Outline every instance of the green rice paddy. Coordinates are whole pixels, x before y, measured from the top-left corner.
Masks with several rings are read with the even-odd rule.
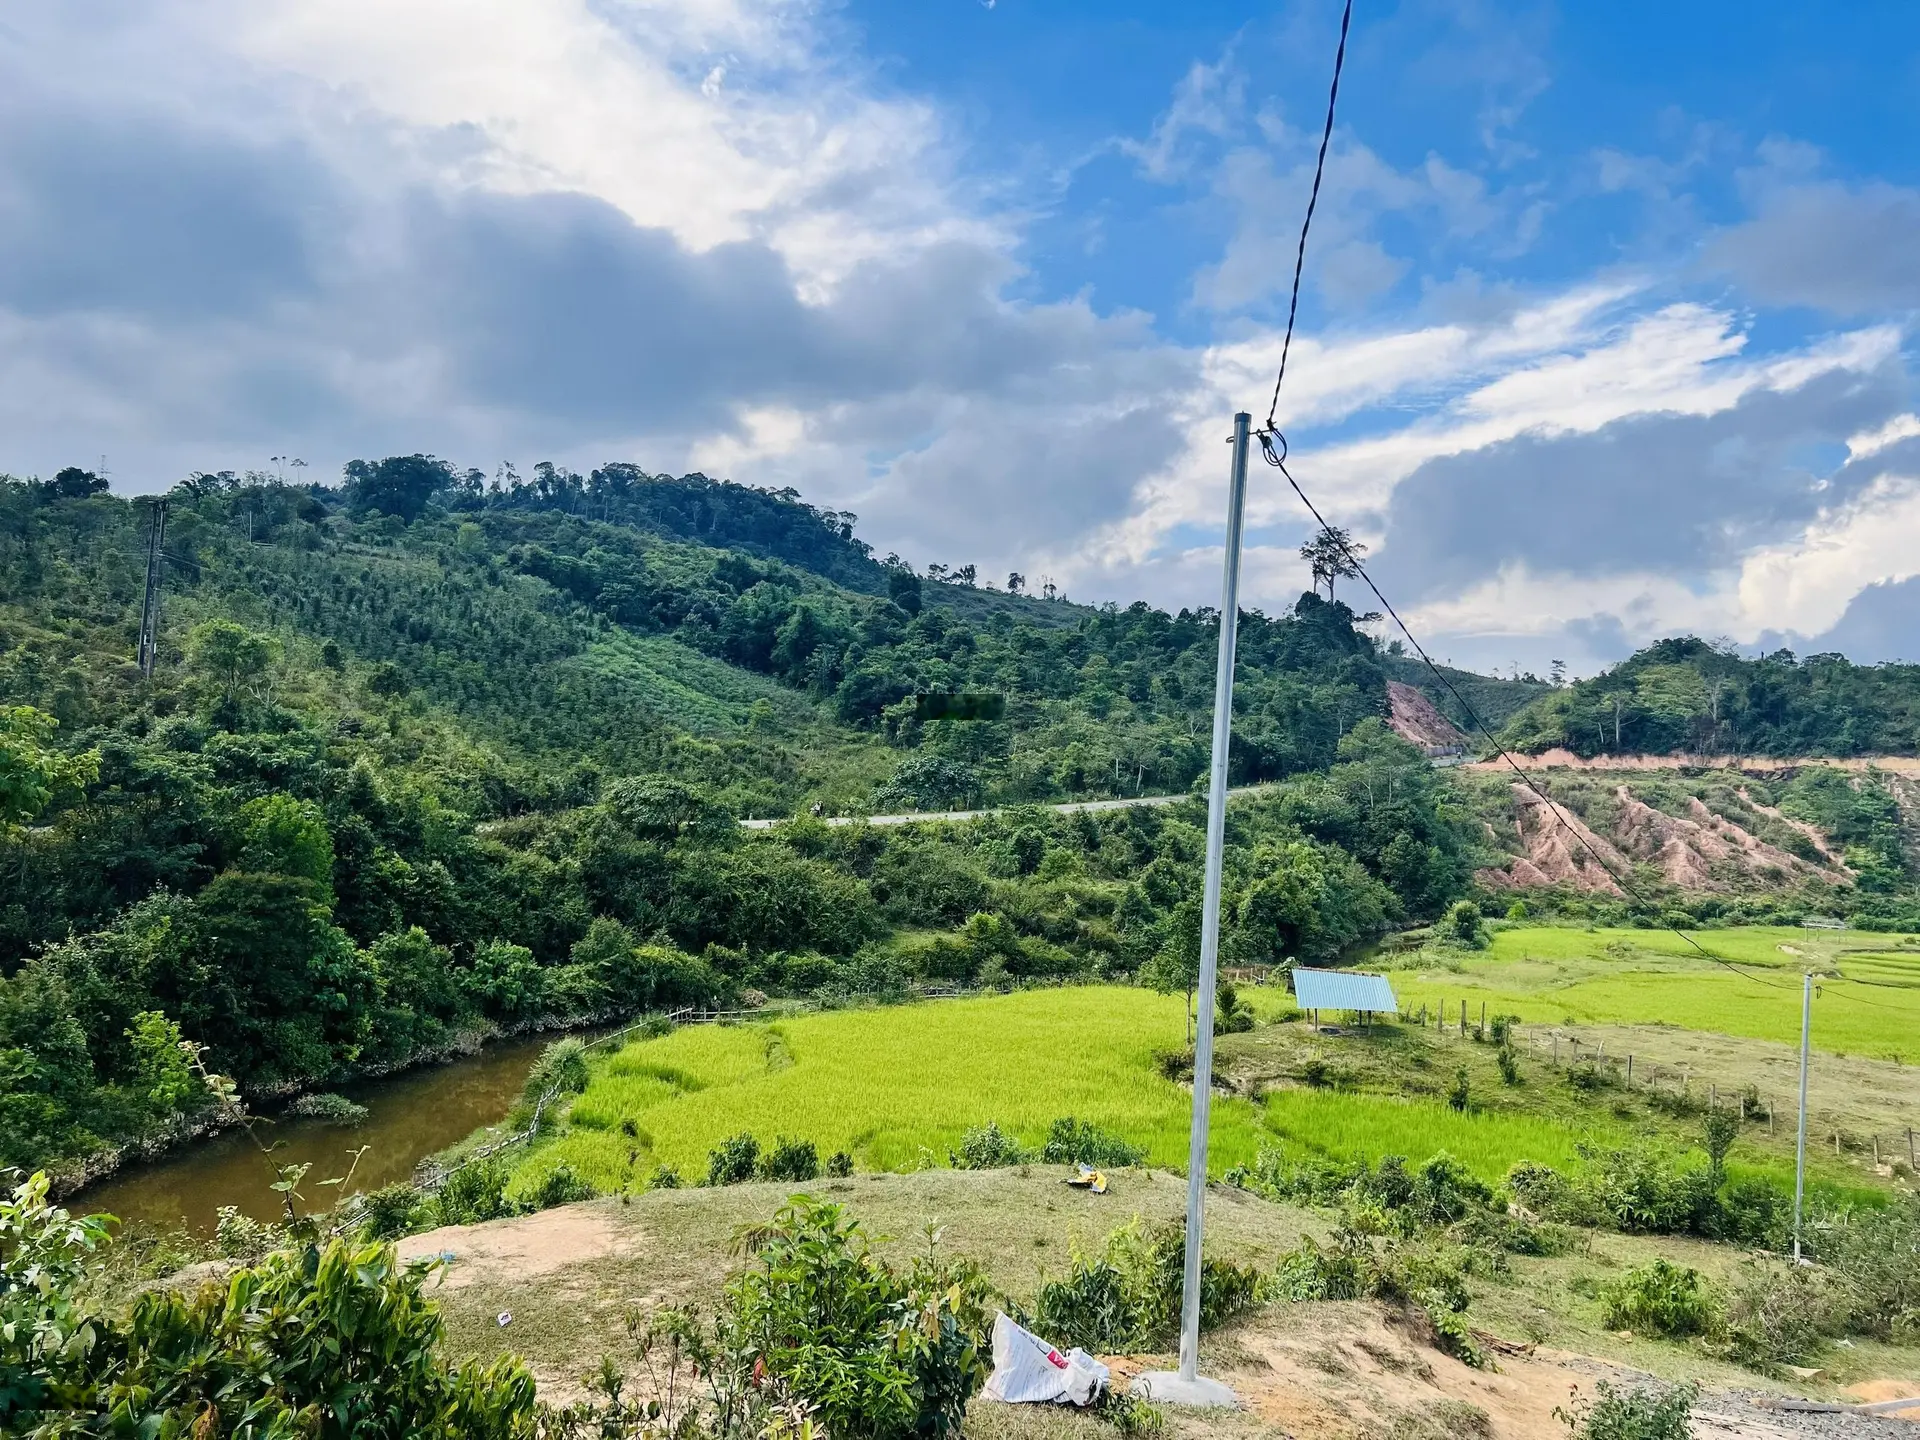
[[[1801,1018],[1801,974],[1806,970],[1846,979],[1820,985],[1813,1013],[1812,1044],[1825,1052],[1911,1059],[1920,1053],[1920,951],[1887,937],[1772,927],[1697,932],[1696,939],[1709,954],[1734,964],[1743,974],[1703,957],[1670,931],[1523,927],[1497,931],[1488,950],[1465,959],[1458,970],[1403,970],[1392,977],[1403,1008],[1467,1001],[1475,1016],[1481,1003],[1530,1023],[1663,1023],[1682,1028],[1798,1044]]]
[[[1056,1117],[1089,1118],[1146,1149],[1151,1165],[1185,1168],[1190,1092],[1160,1074],[1154,1052],[1185,1046],[1182,1000],[1131,987],[1084,987],[806,1015],[767,1025],[690,1027],[595,1060],[590,1085],[571,1107],[569,1129],[522,1160],[519,1177],[526,1184],[564,1161],[603,1190],[644,1183],[657,1163],[672,1166],[689,1182],[705,1174],[708,1151],[729,1135],[751,1130],[765,1146],[781,1135],[814,1142],[822,1159],[843,1149],[865,1170],[907,1170],[945,1163],[967,1129],[993,1121],[1028,1144],[1039,1143]],[[1266,1135],[1258,1109],[1245,1100],[1221,1099],[1214,1107],[1210,1167],[1217,1172],[1253,1158]]]

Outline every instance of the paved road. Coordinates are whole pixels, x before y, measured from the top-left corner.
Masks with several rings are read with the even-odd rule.
[[[826,817],[824,823],[830,826],[843,826],[862,822],[874,825],[899,825],[911,823],[947,823],[971,821],[1002,813],[1011,807],[942,812],[921,812],[863,817]],[[1174,794],[1054,804],[1046,807],[1058,813],[1095,812],[1140,807],[1158,807],[1176,804],[1193,797],[1185,794]],[[744,819],[738,822],[744,829],[767,829],[786,822],[790,817]],[[1275,788],[1269,784],[1229,789],[1229,798],[1235,798],[1264,793]]]

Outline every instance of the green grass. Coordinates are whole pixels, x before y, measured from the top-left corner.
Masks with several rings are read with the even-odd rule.
[[[1151,1165],[1185,1167],[1191,1094],[1158,1073],[1154,1051],[1184,1046],[1183,1001],[1134,988],[1092,986],[803,1016],[767,1025],[689,1027],[596,1061],[588,1088],[571,1109],[570,1128],[521,1160],[515,1178],[525,1186],[564,1161],[604,1190],[645,1180],[655,1163],[671,1164],[689,1182],[705,1175],[708,1150],[743,1129],[767,1144],[780,1134],[814,1142],[822,1158],[845,1148],[865,1170],[906,1170],[944,1164],[967,1128],[994,1120],[1027,1143],[1041,1142],[1053,1120],[1068,1113],[1096,1121],[1146,1149]],[[1255,1157],[1264,1134],[1259,1110],[1245,1100],[1221,1099],[1214,1104],[1210,1166],[1216,1173]],[[638,1137],[621,1132],[630,1119]]]
[[[1808,968],[1891,984],[1920,986],[1920,954],[1851,934],[1840,936],[1796,929],[1755,927],[1698,933],[1702,947],[1752,974],[1741,975],[1695,953],[1679,936],[1660,931],[1522,927],[1498,931],[1488,951],[1466,958],[1459,971],[1401,971],[1392,977],[1403,1007],[1468,1000],[1476,1016],[1480,1002],[1530,1023],[1655,1023],[1793,1044],[1799,1042],[1802,970]],[[1920,988],[1910,991],[1834,983],[1823,986],[1814,1007],[1813,1045],[1829,1053],[1911,1057],[1920,1045]]]
[[[1283,1090],[1266,1097],[1266,1122],[1288,1147],[1337,1158],[1376,1161],[1386,1155],[1400,1155],[1416,1165],[1444,1149],[1488,1182],[1499,1182],[1515,1163],[1525,1158],[1565,1169],[1578,1164],[1577,1147],[1583,1140],[1602,1145],[1625,1143],[1625,1130],[1600,1121],[1576,1128],[1542,1116],[1491,1112],[1456,1112],[1443,1102],[1325,1091]]]

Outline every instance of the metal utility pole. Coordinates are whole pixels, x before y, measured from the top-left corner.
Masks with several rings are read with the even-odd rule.
[[[164,562],[163,550],[168,501],[162,497],[151,501],[145,591],[137,651],[137,661],[143,677],[152,679],[156,663],[160,600]]]
[[[1802,1260],[1802,1222],[1807,1124],[1811,1002],[1813,977],[1810,973],[1803,976],[1803,1016],[1799,1079],[1799,1100],[1793,1228],[1793,1257],[1796,1264]]]
[[[1235,1407],[1238,1401],[1227,1385],[1198,1375],[1198,1341],[1201,1295],[1203,1211],[1207,1169],[1219,925],[1238,607],[1237,601],[1251,416],[1245,412],[1235,415],[1214,710],[1194,1065],[1186,1220],[1182,1317],[1178,1371],[1141,1375],[1135,1388],[1150,1399],[1204,1407]]]

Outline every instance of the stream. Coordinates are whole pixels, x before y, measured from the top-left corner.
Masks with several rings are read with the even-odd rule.
[[[474,1056],[381,1079],[339,1087],[338,1092],[368,1108],[369,1115],[358,1127],[304,1119],[278,1118],[256,1126],[265,1142],[278,1146],[270,1162],[241,1129],[190,1143],[153,1162],[131,1166],[66,1200],[74,1214],[105,1211],[129,1223],[212,1236],[219,1206],[232,1205],[253,1219],[278,1220],[283,1213],[280,1197],[272,1190],[274,1165],[312,1163],[300,1190],[307,1210],[325,1209],[336,1201],[335,1188],[319,1185],[320,1180],[347,1173],[355,1148],[369,1147],[352,1173],[352,1190],[367,1191],[410,1177],[418,1161],[503,1118],[519,1094],[531,1066],[554,1036],[547,1034],[493,1043]]]

